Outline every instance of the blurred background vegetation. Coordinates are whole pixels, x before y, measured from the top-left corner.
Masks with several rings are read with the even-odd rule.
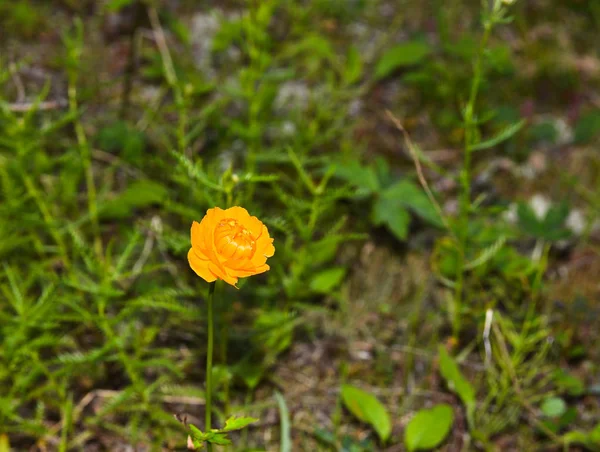
[[[218,426],[231,414],[250,414],[261,420],[236,437],[228,450],[374,451],[379,450],[600,450],[600,97],[600,3],[595,0],[235,0],[198,2],[190,0],[0,0],[0,451],[186,450],[187,422],[204,425],[205,284],[187,266],[190,225],[212,207],[244,206],[268,225],[277,247],[269,273],[240,281],[240,290],[218,287],[215,414]]]

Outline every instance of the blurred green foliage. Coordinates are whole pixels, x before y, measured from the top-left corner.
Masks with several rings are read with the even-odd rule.
[[[596,2],[540,2],[540,7],[496,1],[481,12],[479,3],[439,7],[408,2],[406,9],[385,1],[279,0],[214,3],[201,9],[193,2],[127,1],[91,2],[0,1],[0,259],[0,448],[75,450],[121,444],[173,449],[184,447],[187,432],[194,443],[228,441],[225,435],[254,419],[230,417],[239,411],[256,416],[274,406],[272,386],[295,395],[277,369],[293,359],[318,368],[316,380],[333,373],[336,407],[325,407],[332,421],[306,425],[287,413],[299,409],[298,399],[278,397],[283,443],[310,450],[376,450],[403,443],[411,450],[436,448],[446,440],[466,437],[464,446],[492,450],[495,437],[514,436],[523,450],[535,445],[599,447],[600,409],[585,397],[593,393],[594,353],[597,335],[553,308],[552,277],[560,273],[561,255],[576,245],[598,254],[591,230],[600,205],[597,104],[579,108],[581,93],[598,81],[591,62],[576,58],[590,49],[576,27],[545,35],[543,23],[557,24],[557,10],[577,24],[600,25]],[[240,290],[221,288],[217,294],[217,365],[213,372],[218,432],[189,431],[185,412],[196,423],[203,416],[206,285],[186,266],[190,225],[211,207],[241,205],[263,220],[276,240],[269,273],[240,281]],[[555,200],[541,216],[529,200],[528,189],[497,192],[489,168],[510,157],[516,174],[536,151],[564,146],[582,149],[587,180],[567,183],[565,172],[544,182]],[[326,346],[318,364],[294,354],[297,344],[343,342],[333,353]],[[415,284],[410,263],[394,274],[394,262],[414,250],[430,264]],[[554,115],[532,121],[537,109],[569,101],[568,131]],[[242,449],[275,447],[260,435],[232,433],[232,441]],[[570,219],[577,206],[591,207],[581,238],[574,231]],[[373,357],[384,363],[387,378],[401,387],[386,388]],[[385,109],[402,120],[405,136],[384,118]],[[352,433],[355,419],[372,428],[370,437]],[[369,292],[369,284],[382,290],[385,308],[374,309],[379,293]],[[378,263],[375,250],[384,247],[395,257]],[[48,37],[54,53],[37,49]],[[551,99],[535,95],[552,86]],[[411,140],[435,150],[422,152]]]

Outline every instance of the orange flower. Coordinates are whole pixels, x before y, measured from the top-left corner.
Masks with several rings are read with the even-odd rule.
[[[191,228],[191,248],[188,253],[188,261],[195,273],[208,282],[212,282],[220,278],[234,287],[240,277],[246,277],[265,272],[271,268],[266,263],[267,258],[273,256],[275,250],[267,228],[262,222],[255,217],[250,215],[246,209],[237,206],[224,210],[217,207],[208,210],[205,216],[200,223],[194,221]]]

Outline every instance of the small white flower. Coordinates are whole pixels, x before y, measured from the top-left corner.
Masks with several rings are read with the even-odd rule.
[[[536,194],[531,198],[529,203],[534,212],[536,216],[539,220],[543,220],[551,206],[550,200],[544,196],[540,194]]]
[[[503,212],[503,217],[505,221],[511,224],[513,224],[517,223],[518,218],[517,205],[516,203],[511,203],[507,209]]]
[[[586,226],[586,222],[584,216],[580,210],[572,210],[567,218],[566,222],[566,226],[576,235],[582,234]]]

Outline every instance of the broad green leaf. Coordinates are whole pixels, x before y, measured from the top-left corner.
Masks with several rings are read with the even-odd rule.
[[[336,168],[335,175],[360,189],[367,194],[377,193],[381,187],[374,169],[370,166],[363,165],[357,160],[351,160],[347,162],[340,162],[336,164]]]
[[[308,250],[308,255],[310,255],[312,264],[316,266],[332,261],[336,255],[339,246],[341,241],[336,240],[332,240],[328,235],[322,239],[315,242],[310,243],[307,248]]]
[[[551,206],[546,215],[543,221],[544,229],[557,230],[562,228],[569,214],[570,210],[568,205],[566,202],[562,202]]]
[[[519,219],[519,224],[523,231],[536,238],[544,239],[551,242],[563,239],[569,237],[570,233],[564,224],[569,212],[569,208],[567,204],[563,202],[551,206],[543,219],[539,219],[530,205],[522,202],[518,204],[517,211]]]
[[[525,120],[521,120],[501,130],[498,134],[491,138],[478,143],[469,147],[470,151],[475,151],[488,149],[497,145],[509,139],[519,131],[522,129],[526,122]]]
[[[392,427],[390,417],[387,410],[376,397],[359,388],[349,385],[343,385],[341,389],[341,395],[344,404],[349,411],[360,420],[371,425],[375,430],[381,440],[385,442],[390,436]]]
[[[251,417],[238,417],[232,416],[226,420],[225,426],[220,430],[223,432],[227,432],[235,430],[239,430],[244,428],[250,424],[257,422],[259,419]]]
[[[537,217],[534,211],[530,205],[524,202],[520,202],[517,207],[517,212],[519,220],[519,224],[524,231],[529,234],[535,237],[540,237],[544,234],[544,229],[541,221]]]
[[[310,283],[310,289],[315,292],[324,294],[328,293],[340,284],[346,273],[346,267],[335,267],[322,271],[313,277]]]
[[[475,405],[475,392],[472,386],[464,377],[454,359],[449,355],[444,346],[440,345],[439,349],[440,367],[440,371],[447,384],[449,389],[458,395],[465,406],[469,425],[473,426]]]
[[[454,418],[452,407],[446,404],[441,404],[433,407],[434,408],[420,410],[410,421],[405,431],[405,445],[409,451],[420,450],[426,450],[436,448],[446,438],[451,428]]]
[[[551,397],[545,399],[541,406],[541,410],[543,414],[547,417],[557,417],[562,416],[565,412],[567,408],[566,404],[563,399],[556,397]]]
[[[423,61],[431,52],[430,46],[425,41],[411,41],[396,45],[385,52],[377,64],[375,71],[375,78],[380,79],[385,78],[398,68],[415,65]]]
[[[230,441],[224,433],[216,432],[210,432],[207,437],[206,441],[212,443],[212,444],[223,445],[227,445],[231,444],[231,439]]]
[[[402,204],[392,199],[381,197],[379,197],[374,204],[372,215],[372,220],[375,225],[384,225],[400,240],[405,240],[408,234],[408,228],[410,221],[410,215],[402,205]]]
[[[420,217],[435,226],[441,227],[443,223],[436,209],[424,191],[418,186],[412,182],[407,180],[403,180],[387,188],[382,194],[382,198],[392,202],[398,203],[411,210]]]

